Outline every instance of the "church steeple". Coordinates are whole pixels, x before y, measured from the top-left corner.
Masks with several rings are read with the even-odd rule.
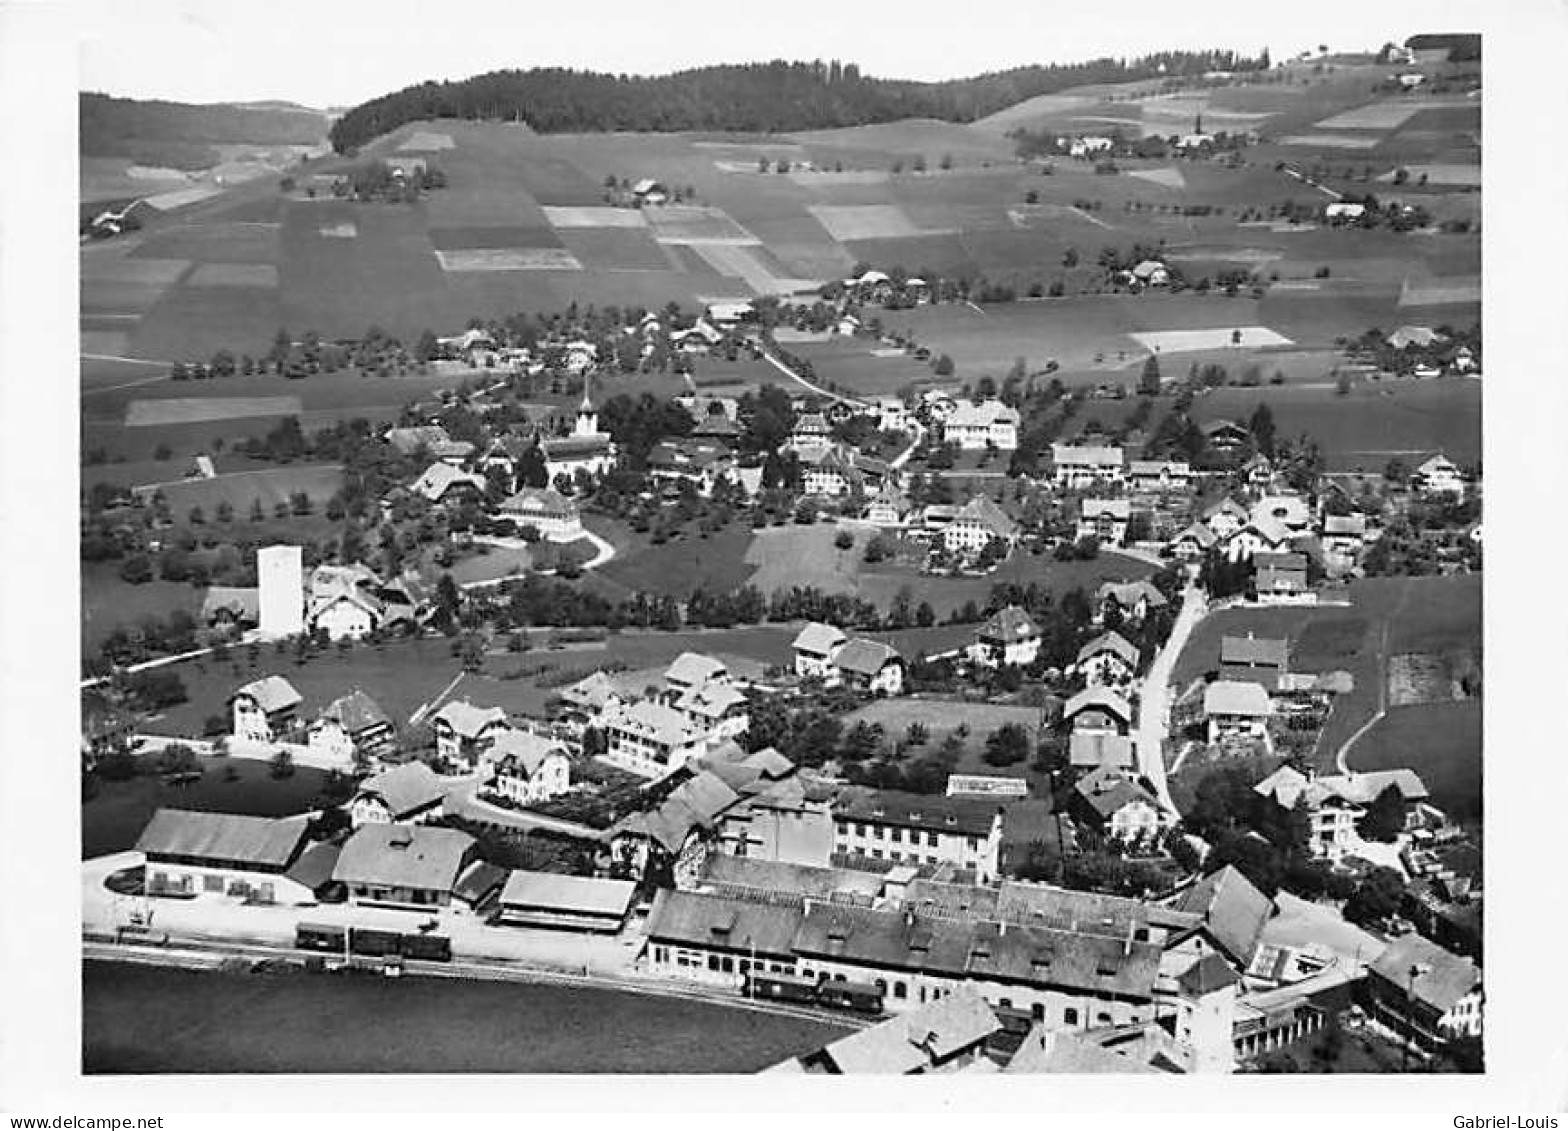
[[[584,394],[577,413],[574,431],[574,435],[581,436],[598,435],[597,413],[592,403],[589,380],[585,377],[584,386]]]

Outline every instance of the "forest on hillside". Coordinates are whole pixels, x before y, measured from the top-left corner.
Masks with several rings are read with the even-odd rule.
[[[1081,85],[1267,68],[1267,52],[1252,60],[1227,50],[1167,52],[1132,59],[1102,58],[1079,63],[1026,66],[966,78],[929,83],[868,77],[853,62],[779,62],[705,67],[661,76],[629,76],[559,68],[497,71],[454,82],[427,82],[373,99],[347,111],[333,125],[329,136],[336,151],[349,152],[401,125],[418,120],[446,118],[524,122],[538,132],[683,131],[787,132],[859,125],[919,117],[968,123],[1023,100]]]
[[[326,117],[322,113],[302,107],[282,105],[245,107],[223,104],[200,105],[154,100],[136,100],[88,92],[79,94],[79,154],[87,157],[126,157],[142,162],[184,169],[205,168],[217,162],[216,144],[280,145],[320,143],[326,132]]]

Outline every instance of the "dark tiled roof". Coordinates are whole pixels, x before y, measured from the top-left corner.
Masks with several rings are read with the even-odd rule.
[[[242,865],[286,866],[292,861],[306,833],[306,821],[302,818],[277,819],[251,816],[158,808],[136,842],[135,849],[150,855],[206,858]]]
[[[945,833],[981,837],[988,836],[1000,807],[994,800],[926,795],[886,790],[851,790],[840,796],[833,808],[835,818],[901,826]]]
[[[802,911],[797,907],[747,901],[700,893],[660,889],[648,918],[648,938],[654,942],[726,949],[780,958],[792,956],[791,946],[802,917]]]
[[[1175,904],[1176,910],[1198,914],[1218,946],[1243,968],[1250,965],[1265,925],[1273,913],[1273,901],[1259,890],[1234,866],[1228,865],[1201,880],[1182,894]]]

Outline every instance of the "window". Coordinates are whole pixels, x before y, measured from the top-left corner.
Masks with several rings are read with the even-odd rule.
[[[661,964],[667,962],[668,958],[668,952],[666,947],[660,946],[655,946],[653,952],[654,960]]]
[[[1066,1008],[1064,1011],[1064,1023],[1068,1025],[1074,1025],[1078,1024],[1078,1010],[1074,1008]]]
[[[719,956],[710,954],[707,959],[707,963],[708,969],[716,972],[720,970]]]
[[[903,1000],[908,996],[906,983],[900,981],[893,983],[893,996],[897,999]]]
[[[897,828],[892,828],[889,833],[889,839],[895,843],[900,843],[902,839],[902,831]]]
[[[1031,1017],[1036,1022],[1043,1022],[1045,1018],[1045,1007],[1041,1002],[1036,1002],[1031,1005]]]
[[[720,959],[720,969],[725,973],[734,973],[734,960],[728,956],[725,956]]]
[[[927,837],[927,843],[929,847],[937,847],[939,843],[938,834],[935,832],[928,832]]]
[[[1098,1024],[1110,1024],[1112,1020],[1111,1014],[1103,1011],[1098,1014],[1096,1019]]]
[[[224,879],[221,875],[213,873],[208,873],[203,876],[203,890],[209,892],[222,892],[224,884]]]
[[[855,835],[862,837],[866,837],[866,828],[865,824],[861,822],[857,822],[854,827],[855,829]]]
[[[979,847],[979,842],[978,838],[970,837],[967,840],[967,845],[970,851],[978,851]]]
[[[998,1004],[1000,1008],[1009,1009],[1012,1007],[1012,999],[1004,997],[999,999]]]
[[[883,851],[880,849],[872,849],[872,857],[879,860],[883,858]]]

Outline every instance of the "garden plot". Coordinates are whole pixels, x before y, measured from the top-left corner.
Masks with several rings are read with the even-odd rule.
[[[301,412],[301,401],[299,396],[264,396],[260,397],[226,397],[137,399],[128,402],[124,423],[126,427],[147,427],[210,422],[251,417],[297,415]]]
[[[261,263],[207,263],[197,267],[186,281],[185,286],[249,287],[276,288],[278,279],[277,269],[273,264]]]
[[[582,264],[572,253],[563,248],[483,249],[436,250],[435,254],[443,270],[449,272],[492,272],[509,271],[582,270]]]
[[[1468,681],[1479,676],[1479,665],[1474,655],[1466,649],[1441,653],[1418,652],[1393,655],[1388,658],[1388,702],[1390,706],[1398,706],[1455,701],[1469,698],[1465,687]]]
[[[357,226],[351,221],[345,221],[334,224],[324,225],[318,230],[323,238],[338,239],[353,239],[357,237],[358,231]]]
[[[1181,171],[1174,167],[1164,168],[1127,170],[1127,175],[1136,178],[1165,187],[1180,190],[1186,188],[1186,181]]]
[[[808,210],[837,241],[889,239],[936,234],[951,234],[940,230],[922,230],[902,207],[895,204],[841,206],[817,205],[808,206]]]
[[[1264,326],[1246,326],[1196,330],[1141,331],[1127,335],[1147,349],[1159,353],[1171,353],[1226,349],[1235,346],[1241,348],[1258,348],[1293,345],[1292,340]],[[1238,332],[1241,336],[1238,342],[1235,337]]]
[[[1400,307],[1454,305],[1479,303],[1482,299],[1482,285],[1479,277],[1463,277],[1465,278],[1437,279],[1414,281],[1406,279],[1402,285],[1399,301]]]
[[[400,152],[433,152],[452,149],[455,145],[450,134],[420,130],[411,134],[398,148]]]
[[[727,213],[720,209],[688,206],[668,206],[651,213],[649,217],[656,239],[663,243],[697,244],[702,243],[759,244],[757,237],[734,221]]]
[[[1305,134],[1285,137],[1280,140],[1281,145],[1295,147],[1364,150],[1376,147],[1383,139],[1382,135],[1371,136],[1336,134]]]
[[[1314,123],[1317,129],[1343,129],[1390,130],[1398,128],[1427,106],[1421,103],[1405,102],[1380,102],[1345,111]]]
[[[644,229],[648,227],[647,219],[641,210],[604,206],[541,206],[549,223],[557,229],[626,228]]]

